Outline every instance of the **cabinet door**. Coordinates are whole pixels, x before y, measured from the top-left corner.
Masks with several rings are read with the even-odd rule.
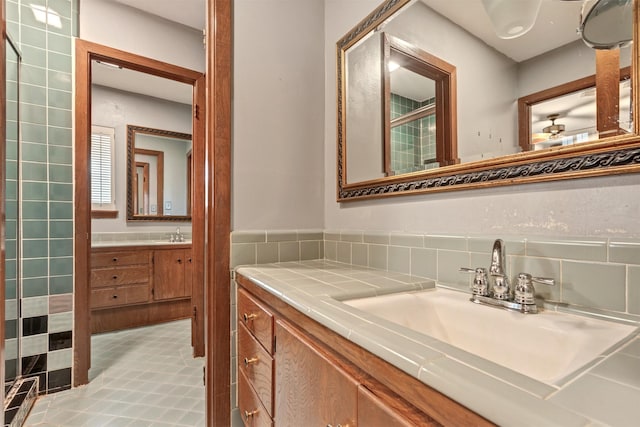
[[[325,427],[329,425],[334,426],[352,427],[356,425],[358,383],[337,366],[324,354],[319,351],[294,329],[279,319],[276,323],[275,379],[275,423],[278,427],[293,426]]]
[[[154,300],[159,300],[179,298],[187,296],[185,289],[185,265],[188,261],[185,256],[185,249],[172,249],[170,250],[158,250],[154,251]]]
[[[399,408],[393,408],[379,398],[365,387],[361,385],[358,390],[358,422],[360,426],[373,427],[410,427],[418,425],[421,426],[437,426],[441,425],[413,408],[409,409],[401,404]]]

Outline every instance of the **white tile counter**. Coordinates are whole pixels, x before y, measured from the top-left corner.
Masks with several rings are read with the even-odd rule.
[[[500,425],[530,426],[576,426],[599,425],[631,426],[640,424],[640,413],[637,408],[640,398],[640,337],[638,328],[629,338],[589,366],[553,385],[543,383],[430,337],[343,304],[342,300],[434,288],[434,280],[322,260],[239,266],[237,272],[313,319],[493,422]],[[637,315],[615,320],[639,326]]]

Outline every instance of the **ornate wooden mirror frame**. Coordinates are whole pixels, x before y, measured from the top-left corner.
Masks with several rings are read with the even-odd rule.
[[[448,191],[537,182],[629,173],[640,171],[640,138],[638,134],[617,135],[594,141],[570,146],[518,153],[492,159],[442,167],[435,169],[355,183],[346,183],[346,90],[345,67],[346,50],[407,4],[411,0],[388,0],[383,3],[337,42],[337,198],[339,202],[433,192]],[[634,1],[634,42],[632,48],[632,72],[633,120],[637,127],[639,102],[637,70],[639,55],[638,2]]]

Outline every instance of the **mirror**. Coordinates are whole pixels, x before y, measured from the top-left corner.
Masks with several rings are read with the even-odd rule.
[[[451,190],[637,171],[639,160],[633,154],[640,144],[634,129],[637,93],[635,78],[626,79],[621,75],[637,55],[637,43],[610,50],[592,50],[575,30],[581,16],[582,2],[553,0],[541,2],[533,27],[510,39],[498,37],[482,0],[467,0],[462,8],[459,1],[441,0],[390,0],[384,2],[337,43],[338,111],[338,153],[337,200],[344,201],[404,194]],[[448,101],[435,96],[435,101],[450,105],[453,112],[449,123],[435,112],[435,132],[451,132],[451,140],[442,148],[450,151],[449,157],[433,162],[434,156],[422,147],[419,159],[412,167],[388,167],[386,157],[393,152],[385,138],[386,128],[393,130],[392,117],[384,117],[396,93],[393,72],[388,72],[385,60],[385,38],[397,40],[412,52],[422,52],[453,67],[456,90]],[[604,124],[598,123],[595,136],[578,139],[571,144],[547,146],[521,142],[522,129],[519,123],[519,99],[592,76],[598,93],[595,105]],[[576,115],[558,96],[555,106],[547,106],[543,119],[535,119],[544,128],[555,129],[554,124],[565,124],[568,113]],[[418,151],[417,146],[405,146],[405,157]],[[353,61],[364,51],[368,51],[368,60]],[[626,84],[627,97],[616,88]],[[621,112],[630,123],[622,124]],[[355,82],[368,89],[366,94]],[[389,82],[385,81],[385,72],[390,74]],[[633,1],[632,13],[639,6]]]
[[[127,202],[128,208],[128,218],[161,216],[188,217],[191,213],[190,199],[191,179],[191,160],[192,140],[191,135],[182,133],[132,125],[127,125],[128,176]]]

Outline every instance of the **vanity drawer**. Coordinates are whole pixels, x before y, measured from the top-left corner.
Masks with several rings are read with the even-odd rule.
[[[149,264],[150,260],[150,251],[124,251],[120,252],[92,252],[91,257],[91,268],[102,267],[113,267],[140,264]]]
[[[263,406],[246,378],[242,372],[238,372],[238,404],[240,415],[246,427],[273,427],[273,421]]]
[[[141,285],[126,286],[98,289],[91,290],[91,308],[101,308],[125,305],[128,304],[144,303],[149,301],[149,287],[146,283]]]
[[[270,416],[273,416],[273,404],[272,400],[273,392],[273,359],[257,341],[242,323],[238,327],[238,361],[239,371],[244,374],[263,404]]]
[[[257,340],[266,350],[269,354],[273,354],[273,315],[268,311],[258,302],[250,296],[242,289],[238,289],[238,299],[237,304],[238,322],[246,326],[247,330],[253,334]]]
[[[91,287],[95,288],[96,287],[113,286],[149,282],[149,268],[146,264],[141,266],[136,266],[116,268],[94,269],[91,270]]]

